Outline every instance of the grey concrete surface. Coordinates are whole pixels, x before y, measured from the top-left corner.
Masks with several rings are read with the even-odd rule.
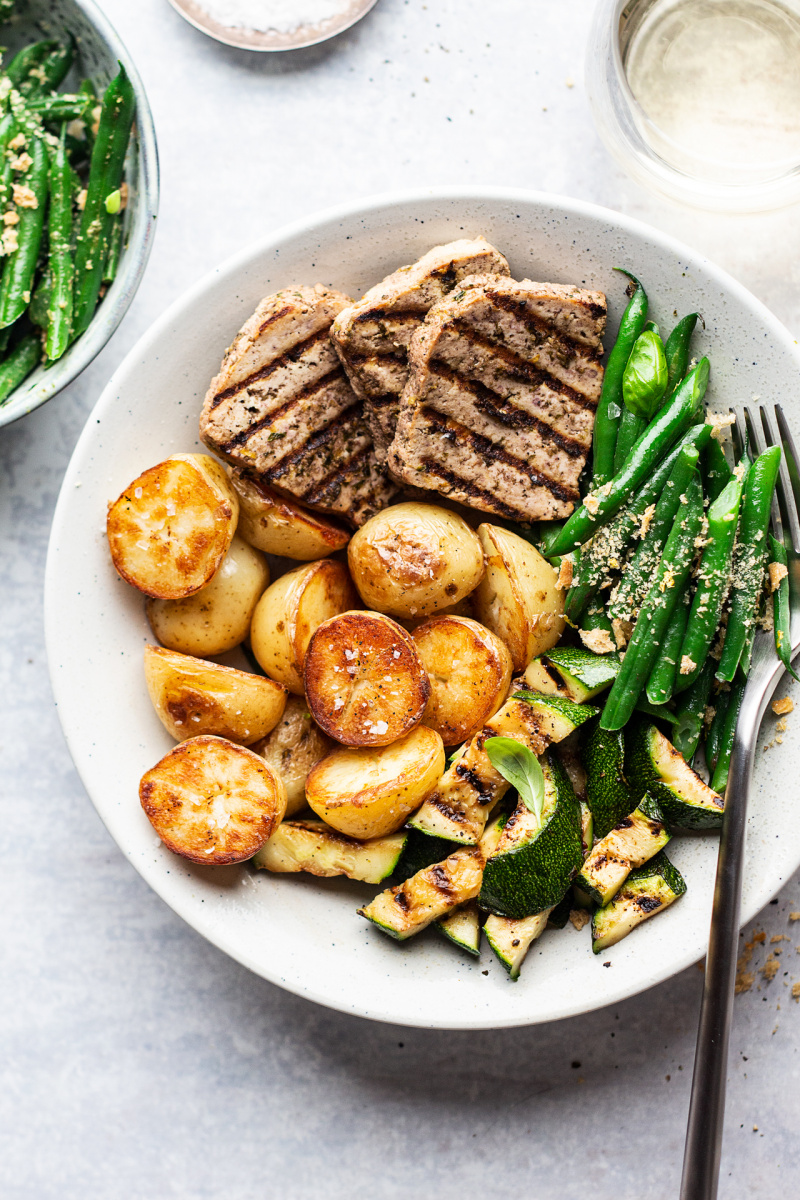
[[[145,281],[120,331],[93,366],[59,399],[0,434],[2,564],[0,910],[0,1194],[7,1200],[203,1200],[397,1198],[419,1193],[447,1200],[526,1196],[544,1200],[667,1200],[677,1193],[701,976],[697,968],[619,1006],[553,1025],[506,1032],[446,1033],[381,1026],[316,1008],[255,977],[201,940],[152,894],[113,845],[87,799],[63,743],[49,687],[42,633],[42,584],[49,525],[63,471],[84,421],[111,372],[163,308],[218,261],[285,221],[335,202],[397,186],[478,181],[536,187],[594,200],[646,219],[702,248],[760,296],[796,332],[800,332],[798,212],[730,219],[681,211],[641,192],[610,161],[593,130],[581,79],[591,0],[381,0],[365,22],[328,45],[282,57],[254,56],[220,47],[186,25],[163,0],[102,0],[138,63],[154,109],[164,174],[159,232]],[[799,978],[800,880],[796,876],[753,925],[767,937],[753,948],[753,987],[737,997],[721,1193],[728,1200],[795,1192],[800,1181],[799,1007],[789,986]],[[779,950],[777,974],[758,971]]]

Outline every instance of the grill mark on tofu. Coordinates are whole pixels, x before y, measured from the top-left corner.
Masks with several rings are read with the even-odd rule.
[[[598,400],[580,393],[542,366],[528,360],[505,345],[484,335],[465,321],[456,317],[452,322],[450,327],[469,343],[477,351],[484,351],[490,359],[496,360],[496,365],[501,364],[509,378],[535,387],[544,384],[573,405],[592,412],[596,411]],[[434,356],[435,360],[441,356],[440,351]]]
[[[314,433],[299,447],[279,460],[275,465],[263,473],[263,478],[268,482],[280,480],[293,467],[309,456],[316,454],[330,444],[340,430],[357,421],[361,414],[361,406],[356,403],[344,410],[327,425]]]
[[[427,308],[423,307],[411,308],[404,310],[374,307],[357,314],[353,319],[353,325],[373,322],[382,324],[402,326],[411,324],[415,329],[421,317],[425,315]]]
[[[243,446],[257,433],[283,416],[294,407],[312,398],[318,393],[328,388],[339,379],[344,379],[343,373],[340,368],[336,369],[303,388],[277,408],[239,432],[227,442],[221,444],[221,449],[229,453],[239,447]]]
[[[351,486],[355,482],[354,477],[360,470],[364,479],[368,478],[369,472],[369,462],[371,455],[371,446],[367,446],[363,450],[348,461],[345,465],[334,470],[317,486],[305,495],[306,502],[315,505],[323,505],[326,500],[334,499],[345,485]]]
[[[524,510],[515,508],[501,500],[492,493],[480,488],[471,481],[451,471],[432,459],[425,458],[423,462],[426,474],[448,485],[452,491],[464,494],[466,504],[471,504],[476,508],[514,520],[522,520],[526,519]]]
[[[521,299],[509,294],[487,289],[486,296],[499,308],[513,315],[538,340],[548,340],[556,343],[565,355],[572,357],[582,356],[598,364],[602,356],[602,350],[574,339],[562,332],[557,330],[555,326],[537,314]]]
[[[212,411],[222,402],[235,396],[269,377],[282,367],[286,367],[298,361],[306,352],[330,341],[328,328],[314,333],[277,357],[241,381],[217,393],[209,406]],[[268,319],[259,329],[259,333],[263,333],[267,327],[280,317],[286,316],[290,309],[284,309]]]
[[[430,373],[448,382],[471,395],[479,408],[495,421],[512,428],[534,430],[543,438],[556,446],[569,456],[584,459],[587,448],[582,443],[561,433],[540,418],[513,404],[511,400],[483,384],[459,373],[438,360],[432,360],[429,366]],[[431,397],[425,396],[426,404],[431,405]]]
[[[424,414],[433,431],[449,441],[460,441],[468,445],[487,461],[504,463],[529,480],[531,484],[546,488],[556,498],[565,502],[576,502],[579,498],[579,492],[575,489],[568,488],[558,481],[550,478],[544,473],[535,470],[523,461],[481,435],[432,409],[425,406]]]

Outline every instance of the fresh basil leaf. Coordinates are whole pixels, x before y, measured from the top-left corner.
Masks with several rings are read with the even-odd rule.
[[[527,808],[536,816],[538,823],[542,821],[545,788],[544,773],[536,757],[531,750],[513,738],[503,737],[494,737],[486,740],[483,747],[487,754],[492,765],[504,779],[515,787]]]
[[[644,420],[649,422],[655,414],[665,393],[668,381],[668,369],[663,344],[659,335],[655,330],[645,330],[635,342],[623,374],[623,400],[627,409]]]

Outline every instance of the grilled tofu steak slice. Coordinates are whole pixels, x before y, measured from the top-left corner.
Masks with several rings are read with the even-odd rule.
[[[231,463],[252,470],[264,484],[320,510],[336,514],[359,525],[388,503],[396,488],[377,459],[362,401],[355,395],[342,368],[330,338],[330,327],[335,316],[352,302],[344,294],[319,285],[290,287],[264,299],[236,337],[206,395],[200,421],[201,438],[213,451]]]
[[[410,486],[432,489],[472,507],[511,519],[526,521],[566,517],[579,502],[578,481],[591,445],[595,412],[602,386],[602,339],[606,318],[605,295],[577,287],[497,277],[463,279],[459,288],[432,308],[409,345],[410,376],[402,397],[396,434],[389,452],[389,470]]]
[[[378,455],[383,460],[394,436],[400,397],[408,377],[407,350],[412,336],[431,307],[446,296],[466,276],[495,274],[506,276],[510,274],[507,260],[482,237],[462,239],[432,249],[414,264],[400,268],[368,291],[360,301],[347,307],[337,315],[330,333],[356,395],[364,401]]]

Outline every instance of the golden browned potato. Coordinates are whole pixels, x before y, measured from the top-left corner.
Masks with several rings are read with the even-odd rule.
[[[231,476],[231,482],[239,500],[240,510],[237,531],[247,542],[263,552],[300,561],[316,560],[346,547],[351,533],[332,520],[304,508],[292,500],[280,496],[240,468],[235,468]]]
[[[346,567],[340,562],[324,559],[295,569],[282,576],[269,587],[260,600],[253,616],[251,631],[251,645],[257,660],[266,674],[297,694],[303,694],[303,664],[311,636],[321,623],[335,615],[356,606],[358,598]]]
[[[107,519],[107,534],[114,567],[124,579],[146,595],[166,599],[177,599],[195,594],[211,581],[227,553],[237,525],[239,503],[224,468],[214,458],[199,454],[177,454],[138,476],[109,508]]]
[[[269,570],[263,555],[236,535],[218,572],[206,587],[194,595],[181,600],[149,599],[146,606],[147,615],[155,635],[162,644],[172,650],[203,657],[221,654],[237,646],[247,637],[255,608],[269,582]]]
[[[265,737],[280,721],[286,704],[286,689],[270,679],[155,646],[146,646],[144,654],[145,677],[150,697],[158,716],[170,734],[179,742],[203,734],[212,734],[247,745]]]
[[[415,628],[412,635],[431,686],[431,693],[422,723],[438,731],[446,746],[457,745],[471,738],[504,703],[510,682],[512,666],[510,653],[500,638],[474,620],[460,616],[436,615]]]
[[[563,613],[564,592],[556,588],[557,572],[532,545],[517,535],[497,526],[481,524],[478,531],[487,561],[486,573],[473,596],[475,614],[480,622],[499,636],[511,653],[514,671],[524,670],[533,657],[551,648],[558,642],[565,625]]]
[[[480,543],[475,533],[459,515],[446,509],[416,502],[407,502],[386,508],[368,520],[353,536],[348,547],[348,560],[352,577],[364,602],[369,608],[402,618],[425,616],[455,604],[474,589],[483,575],[484,561]]]
[[[197,863],[222,866],[251,858],[277,828],[285,813],[286,797],[282,782],[264,760],[250,750],[219,737],[204,735],[186,741],[175,747],[141,778],[140,802],[159,837],[170,850]]]
[[[338,748],[313,768],[306,782],[306,793],[310,807],[328,824],[340,832],[359,840],[380,837],[398,830],[408,817],[432,794],[444,769],[445,759],[442,741],[437,732],[419,725],[400,740],[384,747]]]
[[[354,746],[381,746],[396,741],[421,721],[430,693],[430,686],[413,639],[405,630],[390,618],[376,612],[356,611],[333,617],[319,627],[310,642],[304,668],[305,692],[312,715],[323,730],[342,744]]]
[[[333,744],[312,719],[305,697],[290,695],[287,700],[283,716],[270,734],[252,747],[274,770],[283,782],[287,796],[286,817],[291,816],[306,807],[305,782],[310,769],[329,753]]]

